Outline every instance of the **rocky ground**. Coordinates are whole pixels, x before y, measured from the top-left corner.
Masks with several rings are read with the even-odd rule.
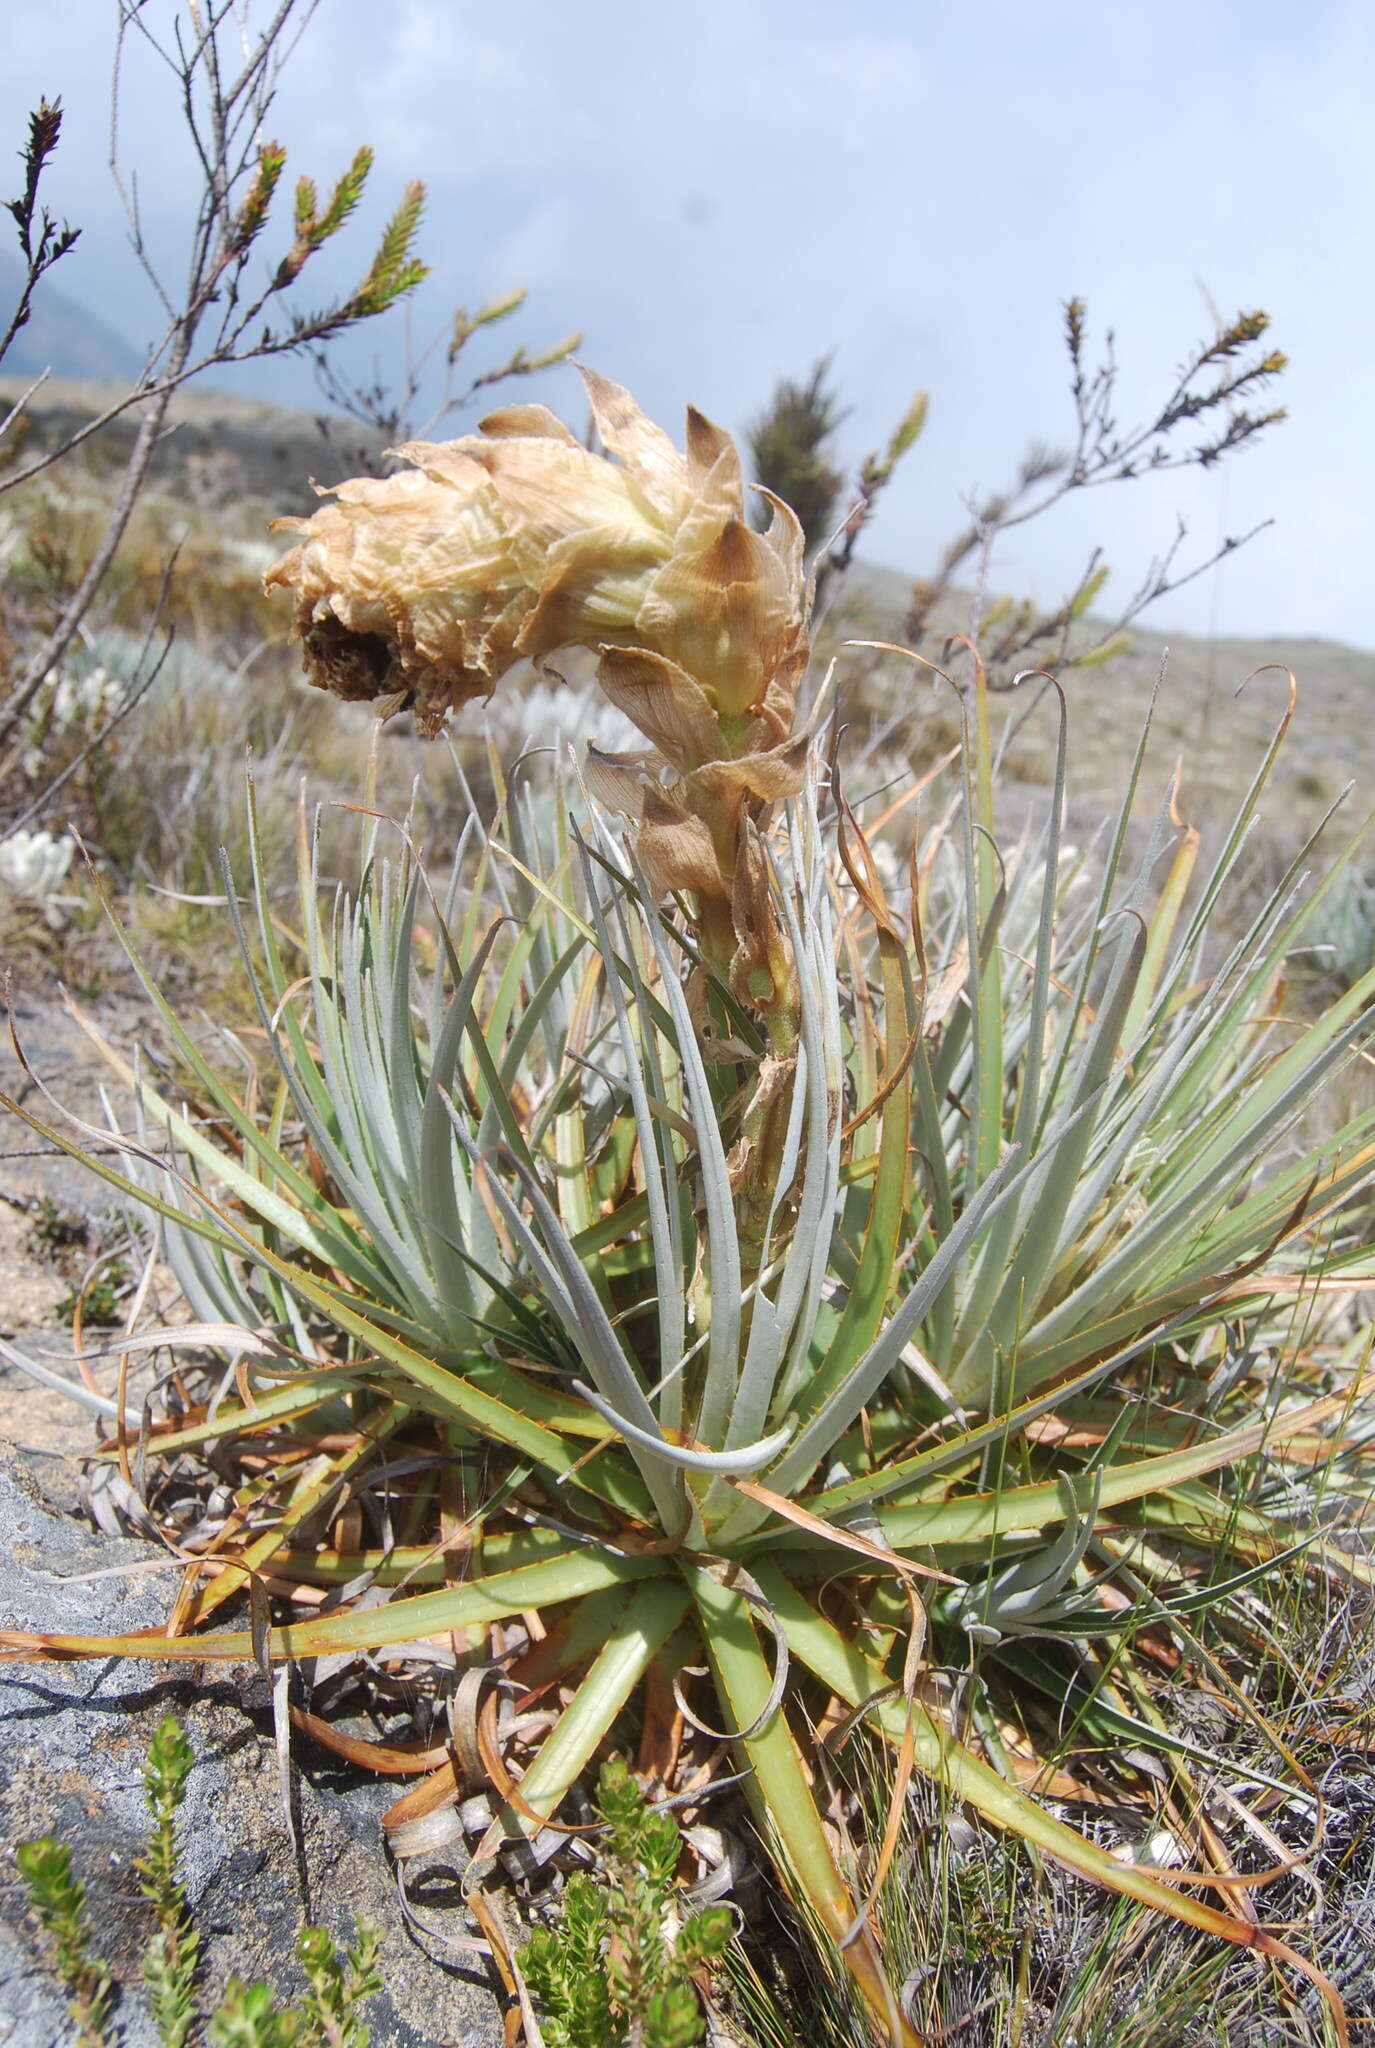
[[[176,1711],[197,1754],[184,1810],[185,1876],[213,1995],[229,1976],[276,1983],[288,1997],[302,1989],[292,1950],[301,1927],[321,1923],[346,1940],[360,1918],[383,1929],[386,1990],[367,2010],[376,2048],[499,2048],[503,2025],[480,1958],[444,1946],[467,1928],[453,1902],[453,1874],[439,1870],[409,1887],[413,1905],[437,1931],[427,1938],[409,1931],[378,1821],[401,1787],[358,1777],[315,1752],[293,1754],[289,1782],[293,1821],[288,1831],[266,1684],[255,1671],[106,1661],[0,1667],[0,1830],[11,1845],[51,1832],[72,1845],[76,1871],[88,1887],[97,1942],[118,1978],[131,1976],[152,1926],[133,1865],[145,1828],[140,1775],[150,1738],[165,1713]],[[0,1625],[38,1631],[113,1634],[159,1625],[176,1582],[159,1547],[94,1529],[83,1509],[83,1458],[94,1442],[94,1420],[78,1407],[0,1360]],[[57,1313],[96,1244],[114,1228],[108,1193],[78,1166],[47,1154],[10,1119],[0,1139],[0,1336],[26,1355],[72,1376],[70,1330]],[[0,1860],[0,2043],[20,2048],[66,2048],[72,2035],[63,1997],[40,1956],[12,1860]],[[99,1060],[53,994],[31,989],[16,998],[16,1026],[45,1084],[78,1115],[98,1114]],[[131,1986],[120,2008],[123,2048],[150,2048],[154,2038],[140,1994]],[[116,1031],[133,1023],[134,1004],[116,993],[103,1007],[103,1021]],[[12,1056],[3,1063],[0,1086],[38,1104]],[[92,1367],[97,1385],[110,1389],[115,1368],[111,1360]]]
[[[379,1817],[397,1791],[298,1757],[291,1770],[292,1831],[288,1833],[266,1684],[256,1673],[177,1667],[174,1678],[150,1664],[107,1660],[52,1666],[11,1666],[0,1675],[0,1826],[10,1844],[51,1832],[72,1845],[76,1872],[88,1887],[97,1946],[118,1978],[128,1976],[153,1928],[134,1867],[145,1829],[140,1776],[151,1736],[167,1712],[176,1712],[197,1754],[183,1811],[184,1879],[203,1945],[205,1991],[212,1998],[230,1976],[275,1983],[289,1997],[302,1989],[292,1952],[301,1927],[321,1923],[346,1942],[364,1918],[383,1930],[386,1989],[367,2009],[375,2048],[500,2048],[503,2027],[478,1958],[457,1959],[409,1932],[380,1842]],[[170,1578],[152,1545],[93,1532],[52,1505],[30,1457],[0,1448],[0,1546],[7,1560],[3,1598],[4,1622],[48,1631],[118,1633],[156,1625],[165,1613]],[[0,2040],[17,2048],[66,2048],[72,2037],[63,1996],[38,1956],[12,1863],[0,1877]],[[142,1997],[131,1987],[119,2007],[124,2048],[151,2048],[154,2038]],[[453,1882],[442,1875],[411,1889],[412,1902],[427,1918],[441,1912]]]

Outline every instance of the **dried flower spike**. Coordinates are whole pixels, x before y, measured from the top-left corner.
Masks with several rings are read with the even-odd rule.
[[[433,731],[454,706],[483,695],[523,656],[537,662],[568,645],[633,647],[672,663],[698,681],[721,725],[737,738],[762,713],[777,739],[790,727],[792,693],[808,652],[801,532],[791,511],[776,501],[768,532],[757,535],[746,522],[739,456],[729,436],[690,411],[685,452],[680,452],[619,386],[586,371],[583,375],[606,456],[592,454],[543,406],[515,406],[489,416],[480,434],[444,444],[410,443],[396,451],[408,466],[390,478],[346,481],[309,519],[275,522],[301,539],[268,575],[268,584],[292,588],[311,681],[346,697],[414,702],[420,724]]]
[[[681,452],[619,385],[582,372],[605,455],[591,453],[543,406],[513,406],[487,418],[480,434],[444,444],[411,443],[397,451],[407,466],[389,479],[346,481],[311,518],[276,522],[300,538],[266,580],[293,590],[310,681],[345,699],[375,701],[383,716],[410,707],[423,734],[438,732],[452,708],[489,692],[523,658],[537,664],[574,645],[598,651],[603,692],[651,743],[642,753],[589,754],[589,778],[599,798],[640,822],[640,852],[655,889],[692,891],[732,944],[732,904],[740,905],[742,853],[768,805],[800,788],[807,747],[794,733],[797,684],[808,660],[810,601],[801,528],[791,509],[775,498],[766,532],[747,523],[739,453],[730,437],[692,410]]]

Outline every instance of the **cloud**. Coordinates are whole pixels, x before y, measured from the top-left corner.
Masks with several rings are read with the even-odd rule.
[[[531,291],[520,334],[533,342],[582,326],[588,355],[671,420],[690,399],[739,428],[781,372],[798,373],[829,348],[851,409],[843,434],[850,460],[879,442],[918,384],[933,391],[930,428],[886,499],[872,544],[887,559],[922,569],[959,519],[964,493],[1004,482],[1028,438],[1061,439],[1069,427],[1059,305],[1072,292],[1117,333],[1125,410],[1145,405],[1208,322],[1205,288],[1225,313],[1260,303],[1295,365],[1284,384],[1294,421],[1222,476],[1170,478],[1112,492],[1019,535],[1001,570],[1049,599],[1077,578],[1087,546],[1101,539],[1126,584],[1188,515],[1202,544],[1274,512],[1278,531],[1176,600],[1166,618],[1196,630],[1214,610],[1230,630],[1331,632],[1372,644],[1365,480],[1357,452],[1375,433],[1375,403],[1361,375],[1375,298],[1366,252],[1375,186],[1364,105],[1375,52],[1375,14],[1360,0],[1318,0],[1300,13],[1278,0],[1086,10],[1081,0],[911,6],[909,0],[688,0],[500,3],[488,0],[327,0],[285,76],[273,121],[297,166],[327,177],[363,138],[378,148],[373,197],[337,273],[340,284],[407,176],[423,176],[430,191],[423,245],[436,273],[412,319],[417,335],[449,308],[522,283]],[[34,88],[65,91],[70,115],[60,202],[91,228],[69,282],[114,309],[136,338],[152,307],[138,298],[103,168],[106,47],[89,30],[95,0],[51,0],[17,12],[11,61],[0,86],[0,136],[17,131]],[[158,247],[174,251],[185,194],[156,67],[138,66],[129,79],[131,136],[143,146],[143,196]],[[396,320],[359,341],[358,361],[395,359],[405,328]],[[576,388],[568,375],[549,377],[538,395],[578,412]],[[308,376],[279,371],[270,389],[310,399]]]

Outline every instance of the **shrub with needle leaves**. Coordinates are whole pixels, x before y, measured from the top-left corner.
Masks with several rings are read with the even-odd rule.
[[[194,1992],[200,1938],[192,1925],[180,1872],[175,1821],[194,1759],[189,1742],[174,1716],[168,1715],[159,1726],[150,1745],[145,1771],[145,1794],[152,1823],[144,1856],[138,1863],[144,1896],[152,1906],[159,1926],[144,1958],[144,1974],[162,2048],[183,2048],[194,2039],[197,2020]]]
[[[545,2012],[541,2024],[547,2048],[615,2048],[635,2042],[642,2048],[690,2048],[703,2038],[704,2018],[691,1978],[720,1958],[730,1940],[733,1918],[726,1908],[708,1908],[689,1917],[672,1933],[681,1838],[672,1815],[651,1813],[625,1762],[614,1758],[602,1767],[594,1807],[606,1827],[604,1880],[581,1874],[571,1878],[561,1898],[557,1925],[534,1932],[518,1957],[529,1988]]]
[[[283,2008],[271,1987],[231,1980],[214,2011],[203,2015],[196,1990],[201,1938],[192,1921],[180,1868],[177,1819],[195,1756],[175,1716],[167,1716],[155,1732],[145,1765],[144,1782],[150,1825],[145,1851],[135,1866],[158,1925],[141,1962],[159,2048],[190,2048],[204,2036],[212,2048],[367,2048],[369,2034],[357,2008],[383,1988],[377,1930],[363,1924],[346,1952],[323,1927],[305,1928],[295,1950],[309,1989],[302,2003]],[[51,1945],[53,1967],[69,1996],[75,2048],[115,2048],[125,2034],[115,2015],[115,1981],[108,1965],[90,1950],[87,1888],[73,1876],[71,1850],[50,1836],[19,1845],[15,1857],[33,1912]]]
[[[830,381],[830,361],[825,358],[815,363],[806,381],[780,380],[766,409],[750,428],[749,444],[757,481],[791,505],[799,518],[809,553],[830,540],[845,480],[832,464],[830,444],[844,416]]]
[[[86,1921],[86,1888],[73,1874],[70,1849],[47,1836],[18,1846],[15,1859],[37,1920],[51,1943],[54,1968],[68,1996],[76,2048],[105,2048],[112,2001],[113,1980],[107,1964],[92,1955]]]

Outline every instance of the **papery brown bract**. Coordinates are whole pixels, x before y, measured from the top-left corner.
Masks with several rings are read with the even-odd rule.
[[[422,732],[436,732],[451,709],[488,691],[516,658],[516,639],[533,602],[510,551],[507,535],[480,468],[471,464],[463,487],[410,469],[387,479],[356,479],[338,486],[331,501],[306,520],[280,520],[275,526],[300,533],[300,542],[268,573],[265,583],[295,588],[295,631],[302,640],[309,680],[350,702],[386,700],[412,704]]]

